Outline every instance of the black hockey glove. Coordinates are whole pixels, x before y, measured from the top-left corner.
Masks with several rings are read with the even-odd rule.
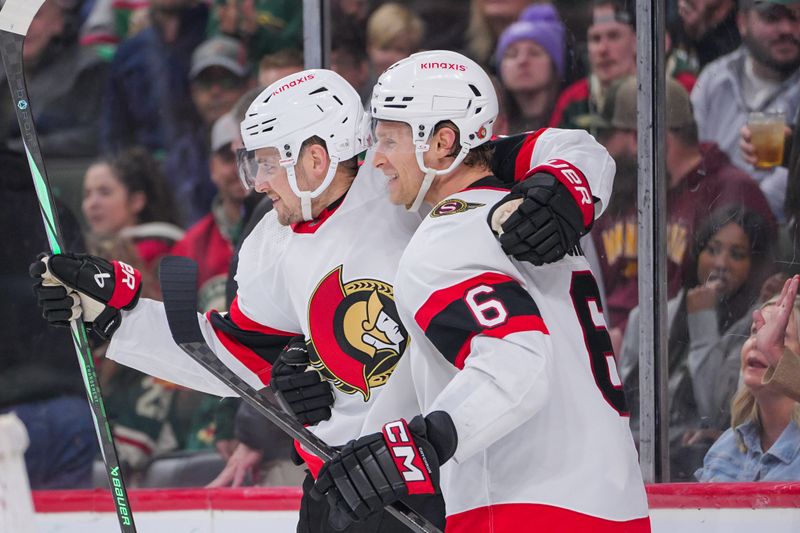
[[[70,321],[82,315],[84,323],[104,339],[109,339],[121,322],[120,309],[130,310],[137,304],[141,290],[141,273],[125,263],[115,261],[109,262],[101,258],[85,254],[62,254],[50,256],[44,253],[29,269],[31,277],[35,279],[34,292],[43,311],[43,315],[52,325],[68,327]]]
[[[544,165],[533,169],[525,180],[514,185],[510,193],[494,206],[489,215],[489,224],[497,235],[505,253],[521,261],[527,261],[537,266],[557,261],[578,244],[581,237],[591,229],[594,211],[593,202],[586,179],[572,168],[567,167],[561,176],[567,175],[570,180],[574,177],[583,182],[581,184],[570,183],[571,189],[553,175],[560,170],[557,166]],[[545,172],[541,167],[550,167]]]
[[[329,522],[334,529],[341,530],[354,522],[362,521],[371,515],[382,511],[384,507],[412,494],[432,494],[439,491],[439,467],[454,454],[457,444],[456,430],[450,417],[446,412],[436,411],[423,418],[420,414],[407,424],[403,419],[384,425],[382,433],[367,435],[345,445],[338,454],[322,467],[311,494],[315,499],[327,494],[330,509]]]
[[[309,364],[309,358],[305,339],[302,335],[291,339],[279,356],[272,368],[270,386],[283,408],[292,414],[302,423],[308,425],[313,425],[330,418],[334,397],[329,383],[323,380],[318,372],[313,370],[306,371]]]

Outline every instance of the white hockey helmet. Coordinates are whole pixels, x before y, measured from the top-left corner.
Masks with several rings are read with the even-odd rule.
[[[293,74],[275,82],[262,91],[249,107],[240,127],[245,148],[238,153],[239,174],[247,188],[255,187],[259,166],[255,156],[255,150],[263,148],[277,148],[280,157],[278,163],[286,170],[290,187],[301,200],[302,215],[305,220],[311,220],[311,200],[319,196],[330,184],[335,174],[338,163],[354,157],[369,147],[370,131],[369,115],[364,111],[359,95],[353,87],[337,73],[328,70],[312,69]],[[302,191],[298,186],[294,170],[297,163],[302,143],[313,136],[318,136],[325,141],[331,164],[322,183],[314,191]]]
[[[394,64],[381,75],[373,90],[370,106],[373,120],[397,121],[407,123],[411,127],[417,162],[425,177],[410,211],[418,210],[435,176],[449,173],[461,163],[471,148],[477,147],[491,138],[493,125],[499,112],[497,96],[490,78],[478,64],[461,54],[452,51],[436,50],[416,53]],[[429,148],[428,142],[437,123],[448,120],[454,123],[459,129],[461,150],[449,167],[443,170],[428,169],[424,164],[423,155]]]

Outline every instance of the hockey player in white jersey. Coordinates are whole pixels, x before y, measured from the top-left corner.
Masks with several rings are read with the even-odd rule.
[[[240,291],[228,314],[212,312],[198,318],[205,338],[223,363],[257,389],[269,383],[272,366],[288,342],[298,334],[304,339],[292,342],[291,354],[308,350],[314,372],[304,372],[284,393],[297,418],[314,425],[311,430],[332,445],[341,445],[359,435],[368,406],[380,393],[409,342],[396,311],[392,287],[400,254],[419,223],[421,216],[392,205],[385,194],[388,179],[368,163],[356,174],[356,155],[364,149],[368,124],[355,91],[333,72],[317,70],[303,72],[270,85],[253,103],[241,128],[247,150],[239,160],[247,181],[272,197],[275,207],[243,244],[237,276]],[[112,341],[107,356],[121,363],[191,388],[219,395],[231,395],[231,391],[184,354],[172,340],[161,303],[138,298],[140,278],[136,272],[120,262],[109,263],[92,256],[57,255],[35,264],[32,274],[41,279],[37,291],[47,320],[64,323],[81,312],[88,325]],[[569,219],[537,216],[537,224],[525,224],[526,215],[519,217],[515,232],[516,244],[504,243],[534,261],[545,261],[564,252],[591,225],[578,221],[571,230]],[[500,145],[498,165],[514,174],[526,168],[531,140],[524,138]],[[327,502],[311,502],[304,494],[298,531],[327,530]],[[391,531],[402,526],[378,515],[368,523],[355,526],[354,531]],[[322,465],[319,460],[299,448],[312,472]],[[439,512],[434,498],[432,514],[426,512],[425,505],[413,505],[435,523]]]
[[[421,52],[397,63],[380,77],[371,100],[377,146],[371,162],[391,178],[390,193],[393,202],[408,205],[422,201],[433,207],[409,243],[401,259],[395,284],[399,314],[413,341],[381,398],[372,406],[364,436],[348,444],[321,472],[314,489],[328,495],[334,515],[361,520],[401,495],[432,493],[440,486],[446,502],[447,532],[646,532],[650,530],[646,498],[610,340],[606,330],[597,286],[585,258],[577,252],[554,263],[535,267],[506,257],[485,227],[494,205],[506,194],[490,170],[484,147],[478,141],[484,121],[475,121],[464,79],[487,77],[473,61],[452,52]],[[559,132],[542,130],[533,150],[531,175],[534,180],[557,180],[577,197],[587,220],[595,214],[588,177],[615,172],[608,156],[588,141],[583,155],[559,159]],[[496,96],[482,91],[480,106],[496,114]],[[606,205],[610,188],[601,188],[595,192]],[[393,420],[400,410],[406,419]],[[488,79],[477,87],[492,87]]]

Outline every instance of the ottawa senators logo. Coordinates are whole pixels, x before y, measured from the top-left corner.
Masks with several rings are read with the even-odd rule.
[[[408,343],[408,334],[401,324],[393,298],[393,287],[389,284],[375,279],[358,279],[345,284],[342,280],[342,265],[327,274],[318,285],[309,301],[309,328],[310,334],[309,353],[311,365],[342,392],[349,394],[362,393],[365,402],[369,400],[371,389],[385,384],[398,362]]]
[[[455,214],[465,212],[469,210],[484,206],[486,204],[474,203],[469,203],[459,199],[447,199],[442,201],[433,208],[430,214],[431,218],[437,218],[442,216]]]

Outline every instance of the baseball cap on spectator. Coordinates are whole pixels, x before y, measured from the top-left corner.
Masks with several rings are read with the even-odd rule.
[[[602,111],[601,127],[625,130],[638,130],[637,119],[637,79],[632,76],[626,78],[611,88]],[[695,121],[689,96],[686,90],[674,79],[668,78],[666,82],[667,129],[675,129],[693,125]]]
[[[241,42],[233,38],[225,36],[217,36],[208,39],[199,45],[192,55],[191,66],[189,76],[192,80],[205,69],[214,66],[222,67],[243,79],[249,72],[249,67],[247,63],[247,51]]]
[[[496,55],[496,62],[500,63],[508,47],[515,42],[523,40],[531,40],[542,46],[550,57],[559,76],[563,79],[565,66],[565,28],[555,8],[549,4],[538,4],[525,9],[517,22],[510,25],[501,35],[498,41]]]
[[[592,23],[608,22],[608,19],[631,26],[635,32],[636,26],[635,0],[608,0],[601,2],[595,2],[594,7],[611,6],[613,10],[613,14],[599,19],[595,16]],[[597,15],[596,10],[595,15]]]
[[[231,113],[226,113],[213,124],[211,132],[211,150],[215,153],[229,145],[236,139],[239,134],[239,126]]]

